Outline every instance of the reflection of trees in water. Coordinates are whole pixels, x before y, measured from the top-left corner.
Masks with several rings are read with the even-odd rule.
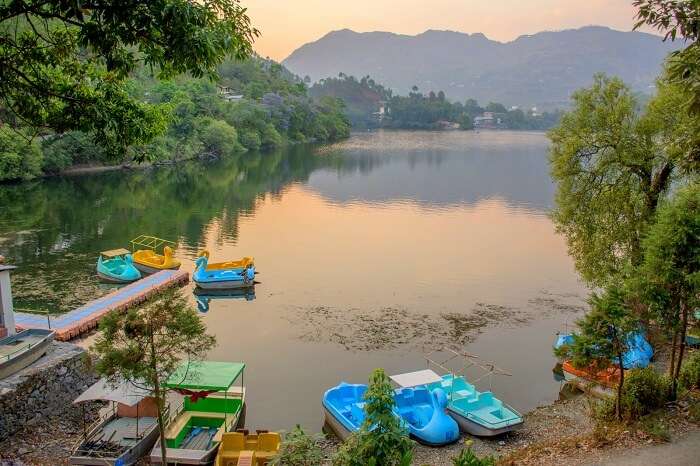
[[[229,238],[236,239],[240,214],[253,215],[256,200],[268,193],[279,194],[288,183],[306,180],[311,172],[320,166],[332,162],[333,158],[317,158],[309,147],[297,146],[284,151],[245,154],[212,163],[184,163],[176,166],[127,172],[118,171],[74,177],[57,178],[38,182],[0,187],[0,203],[3,207],[3,218],[0,224],[0,245],[9,258],[20,265],[50,260],[54,252],[94,253],[102,249],[124,245],[132,238],[140,234],[150,234],[182,240],[188,246],[195,247],[205,239],[203,228],[213,220],[217,220]]]

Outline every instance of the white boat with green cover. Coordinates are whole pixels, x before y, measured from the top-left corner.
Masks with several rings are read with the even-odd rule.
[[[165,427],[166,459],[167,464],[190,465],[202,465],[212,463],[216,456],[223,434],[243,427],[243,415],[245,407],[245,390],[243,383],[244,363],[230,362],[203,361],[184,363],[164,382],[164,387],[184,395],[183,405],[171,414]],[[161,444],[159,439],[152,450],[150,457],[151,464],[162,464]],[[241,383],[233,385],[239,378]]]

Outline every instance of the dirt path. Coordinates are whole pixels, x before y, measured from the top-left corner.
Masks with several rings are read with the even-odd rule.
[[[598,461],[583,463],[590,466],[596,465],[605,466],[642,466],[653,465],[676,466],[692,466],[700,464],[700,431],[695,431],[689,433],[681,438],[675,440],[671,443],[649,446],[631,450],[611,451],[609,457]]]

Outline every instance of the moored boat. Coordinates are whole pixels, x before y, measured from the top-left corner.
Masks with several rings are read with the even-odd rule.
[[[176,270],[180,268],[181,263],[174,255],[175,242],[151,236],[142,235],[130,241],[133,253],[133,262],[135,267],[140,271],[147,274],[152,274],[162,270]]]
[[[221,442],[214,466],[236,466],[242,464],[261,466],[268,464],[279,451],[282,440],[280,434],[275,432],[259,431],[255,434],[249,434],[245,431],[241,432],[235,432],[223,433]]]
[[[446,412],[448,401],[446,394],[442,389],[438,388],[431,391],[427,387],[428,380],[424,378],[425,371],[416,372],[391,376],[392,380],[400,386],[395,392],[394,399],[396,407],[395,411],[404,422],[409,431],[410,435],[423,444],[438,446],[452,443],[459,439],[459,427],[456,421],[449,416]]]
[[[255,267],[252,258],[245,258],[239,261],[233,261],[225,263],[211,264],[218,266],[214,268],[210,268],[208,262],[208,255],[201,254],[196,261],[196,269],[193,275],[193,280],[199,288],[206,290],[219,289],[231,289],[246,288],[254,286],[255,282]],[[231,268],[226,268],[218,267],[222,264],[230,264]]]
[[[91,401],[110,401],[113,409],[100,417],[90,428],[86,428],[81,439],[74,448],[69,459],[70,464],[79,465],[122,465],[126,466],[135,464],[141,457],[145,456],[156,441],[159,433],[157,422],[157,402],[151,395],[150,391],[126,381],[115,384],[102,379],[90,387],[75,400],[73,404],[80,404]]]
[[[10,336],[0,339],[0,380],[5,378],[29,366],[45,354],[54,338],[54,330],[38,329],[27,329]]]
[[[141,278],[141,274],[138,269],[134,266],[131,253],[126,249],[120,248],[101,252],[97,264],[97,274],[102,280],[110,283],[123,284],[132,282]]]
[[[245,363],[203,361],[182,364],[164,383],[165,387],[185,395],[182,406],[170,414],[165,431],[166,447],[166,463],[171,464],[203,465],[213,463],[224,433],[233,431],[242,426],[245,404],[245,389],[242,382]],[[152,450],[150,456],[151,463],[162,464],[160,440],[158,440]],[[240,385],[233,385],[240,378]]]
[[[367,385],[363,384],[349,384],[345,382],[341,382],[340,384],[327,390],[323,395],[322,402],[326,424],[340,440],[345,441],[350,435],[350,434],[359,430],[365,418],[365,406],[364,395],[367,389]]]
[[[441,381],[429,385],[430,390],[443,389],[448,395],[448,403],[447,408],[448,412],[455,420],[463,431],[476,436],[489,437],[499,435],[514,430],[523,424],[523,418],[516,410],[495,397],[491,391],[481,392],[476,389],[474,385],[468,383],[464,377],[451,374],[441,376]]]

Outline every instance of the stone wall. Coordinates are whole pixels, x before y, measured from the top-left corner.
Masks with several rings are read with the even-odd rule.
[[[48,423],[51,419],[80,416],[81,411],[71,403],[75,398],[98,379],[86,363],[85,350],[73,344],[54,342],[45,356],[29,367],[5,379],[0,381],[0,440],[6,439],[25,426],[32,426]]]

